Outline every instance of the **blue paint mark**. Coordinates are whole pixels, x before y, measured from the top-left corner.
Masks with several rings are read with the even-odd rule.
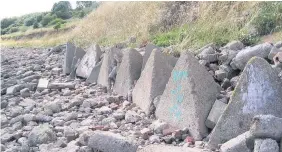
[[[176,82],[182,79],[183,78],[189,77],[188,76],[188,72],[186,71],[173,71],[172,77],[173,75],[173,81]]]
[[[172,115],[178,119],[180,119],[180,118],[182,114],[181,110],[179,106],[179,105],[174,104],[170,109],[169,107],[169,110],[171,114]]]
[[[172,90],[171,93],[172,94],[176,95],[176,94],[180,93],[182,87],[179,83],[176,88],[177,89]]]
[[[176,100],[177,100],[178,103],[182,103],[184,98],[184,96],[182,95],[178,95]]]

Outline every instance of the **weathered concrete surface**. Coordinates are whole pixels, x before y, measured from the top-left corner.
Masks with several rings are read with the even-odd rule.
[[[95,133],[89,137],[88,144],[89,147],[105,152],[135,152],[137,149],[137,145],[134,143],[133,143],[120,135],[109,132],[95,131]]]
[[[108,79],[109,75],[112,70],[114,66],[113,63],[116,59],[115,58],[116,54],[122,54],[121,50],[120,50],[116,48],[111,48],[107,50],[106,51],[104,54],[102,63],[99,74],[98,78],[97,83],[107,87],[108,89],[110,85]]]
[[[277,47],[273,47],[270,52],[268,56],[269,61],[270,60],[273,60],[273,58],[277,53],[282,52],[282,48],[278,49]]]
[[[253,47],[248,47],[240,51],[232,61],[231,64],[235,65],[237,69],[243,70],[245,66],[249,60],[250,58],[257,56],[255,57],[267,58],[273,46],[269,43],[262,43],[264,44],[260,44]]]
[[[134,85],[134,82],[138,80],[140,76],[141,72],[142,64],[143,59],[141,54],[134,49],[130,49],[124,51],[123,59],[120,65],[119,69],[117,73],[116,80],[114,88],[115,91],[121,95],[125,96],[127,95],[129,90],[133,89]]]
[[[263,59],[258,57],[254,57],[249,61],[241,75],[239,80],[227,107],[212,132],[208,145],[215,148],[218,144],[223,143],[245,132],[250,129],[251,121],[255,115],[264,114],[271,114],[278,117],[282,117],[282,85],[277,72],[273,70],[269,64]]]
[[[163,120],[178,128],[188,127],[190,133],[195,140],[200,140],[208,134],[208,130],[205,125],[205,121],[212,107],[220,88],[216,83],[211,75],[203,66],[199,64],[197,59],[193,55],[188,52],[184,52],[178,60],[175,67],[172,72],[169,80],[167,84],[164,92],[161,97],[160,101],[156,110],[156,115],[158,118]]]
[[[143,56],[142,70],[143,72],[143,68],[144,69],[147,62],[153,49],[162,50],[160,48],[152,44],[147,44],[145,48],[145,52]]]
[[[137,104],[145,113],[149,114],[150,110],[150,107],[153,102],[154,98],[162,94],[165,88],[165,86],[170,76],[172,70],[175,65],[176,61],[176,58],[169,56],[165,55],[159,50],[153,50],[150,57],[149,58],[145,67],[133,90],[132,95],[133,102]]]
[[[278,141],[281,139],[282,135],[282,118],[280,118],[270,115],[258,115],[253,118],[252,126],[251,124],[250,132],[254,137],[259,138],[270,138],[274,139]]]
[[[89,76],[86,80],[87,83],[96,83],[98,79],[99,74],[101,67],[102,63],[102,59],[99,63],[98,62],[96,66],[95,64],[95,66],[92,70]]]
[[[74,71],[78,66],[79,68],[79,64],[80,65],[83,58],[86,53],[82,48],[78,47],[76,47],[73,60],[72,63],[71,70]]]
[[[255,141],[254,152],[279,152],[279,148],[278,143],[274,140],[270,138],[266,138],[268,139],[256,139]]]
[[[224,103],[219,100],[216,100],[208,116],[208,118],[207,118],[205,123],[207,127],[213,129],[216,124],[220,116],[221,116],[227,105],[227,104]]]
[[[71,69],[72,63],[74,56],[76,47],[72,43],[68,42],[66,45],[66,51],[64,56],[63,71],[64,74],[69,74],[71,73]]]
[[[230,42],[223,47],[222,49],[227,49],[236,51],[240,50],[244,48],[244,44],[242,42],[238,41],[232,41]]]
[[[100,47],[96,44],[97,45],[93,45],[88,48],[86,54],[85,54],[77,68],[76,73],[76,75],[84,78],[88,78],[92,71],[92,70],[97,64],[100,60],[100,58],[102,54]]]
[[[184,147],[169,146],[165,145],[151,145],[147,146],[141,149],[138,149],[137,152],[205,152],[203,151],[205,150],[196,148]]]
[[[252,152],[253,147],[254,147],[253,143],[254,139],[251,135],[249,131],[248,131],[228,141],[221,146],[220,149],[221,152]]]

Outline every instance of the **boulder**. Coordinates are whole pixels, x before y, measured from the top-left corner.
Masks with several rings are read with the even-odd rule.
[[[252,124],[250,128],[250,132],[254,137],[259,138],[270,138],[274,139],[278,141],[281,139],[282,135],[282,118],[279,118],[272,115],[258,115],[254,117],[253,120]]]
[[[88,140],[88,146],[94,149],[105,152],[114,152],[112,151],[119,152],[135,152],[137,149],[137,145],[134,143],[128,140],[124,137],[118,134],[116,134],[109,132],[95,131],[95,133],[90,136]]]
[[[147,44],[145,48],[145,52],[143,56],[142,70],[143,72],[143,68],[144,69],[147,62],[150,56],[153,49],[162,50],[160,48],[152,44]]]
[[[28,144],[31,146],[36,146],[38,144],[46,144],[52,142],[56,140],[56,135],[50,127],[46,124],[42,124],[42,125],[37,126],[33,128],[31,132],[29,133],[28,138]]]
[[[134,85],[134,82],[138,80],[140,76],[141,73],[142,63],[143,60],[141,54],[134,49],[128,49],[130,50],[126,50],[123,56],[123,59],[120,65],[120,67],[117,73],[116,80],[114,87],[115,92],[119,93],[120,95],[125,96],[127,95],[129,90],[133,89]]]
[[[248,131],[228,141],[221,146],[220,149],[221,152],[252,152],[253,147],[254,147],[253,143],[254,139],[251,135],[249,131]]]
[[[206,121],[205,122],[206,126],[209,128],[213,129],[217,122],[220,116],[221,116],[227,105],[228,104],[226,104],[219,100],[216,100],[210,112]]]
[[[276,54],[273,58],[273,60],[276,68],[277,67],[282,68],[282,52],[280,52]]]
[[[142,72],[140,77],[137,82],[133,90],[132,94],[132,98],[133,102],[137,104],[145,113],[149,114],[150,110],[150,107],[153,102],[154,98],[162,94],[165,88],[167,82],[170,76],[172,70],[175,65],[177,59],[173,57],[165,55],[159,50],[153,50],[147,62],[145,67]]]
[[[277,47],[273,47],[270,52],[268,56],[269,61],[270,60],[273,60],[275,55],[280,52],[282,52],[282,48],[278,49]]]
[[[252,120],[255,115],[264,114],[271,114],[278,117],[282,117],[282,85],[277,72],[273,70],[266,60],[258,57],[254,57],[249,61],[241,75],[236,87],[232,95],[228,105],[219,120],[212,132],[209,141],[208,145],[212,147],[216,147],[217,145],[227,141],[249,130]]]
[[[262,43],[264,44],[260,44],[253,47],[248,47],[240,51],[232,61],[231,63],[233,67],[238,69],[243,70],[245,66],[249,60],[250,58],[257,56],[255,57],[267,58],[273,46],[269,43]]]
[[[281,48],[282,46],[282,41],[278,41],[277,44],[276,42],[274,46],[278,48]]]
[[[22,84],[17,84],[19,85],[15,85],[7,88],[6,93],[7,95],[11,95],[16,93],[23,89],[24,89],[24,85]]]
[[[116,61],[118,60],[114,57],[116,56],[120,56],[120,54],[122,54],[121,50],[120,50],[116,48],[111,48],[107,50],[106,51],[104,54],[101,67],[100,70],[98,78],[97,83],[107,87],[108,89],[110,86],[109,79],[109,75],[114,67],[115,67],[114,62],[118,62],[117,64],[117,66],[120,61]]]
[[[98,62],[96,66],[95,64],[95,68],[94,66],[90,74],[86,80],[87,83],[97,83],[98,78],[102,63],[102,62],[101,60],[99,63]]]
[[[255,141],[254,152],[279,152],[279,148],[278,144],[275,140],[268,138],[266,139],[256,139]]]
[[[81,60],[81,61],[78,66],[76,71],[76,75],[84,78],[88,78],[91,73],[92,73],[92,69],[99,63],[101,55],[102,55],[101,49],[100,48],[98,44],[90,46],[87,50],[86,53]]]
[[[156,114],[157,118],[161,119],[180,129],[188,127],[190,133],[195,140],[200,140],[208,134],[208,130],[205,125],[205,121],[216,99],[216,97],[220,90],[220,86],[215,82],[213,78],[210,74],[205,68],[205,67],[199,64],[197,59],[193,55],[188,52],[184,52],[180,57],[177,62],[171,74],[171,76],[167,84],[164,92],[161,97],[158,105],[156,110]]]
[[[85,51],[81,48],[80,47],[76,47],[75,50],[74,55],[71,66],[71,72],[75,71],[80,64],[82,62],[80,62],[84,56],[85,55]]]
[[[242,42],[238,41],[232,41],[230,42],[223,47],[222,49],[227,49],[236,51],[240,50],[244,48],[244,44]]]
[[[72,70],[71,69],[72,63],[75,53],[75,51],[76,47],[72,43],[68,42],[66,45],[66,49],[63,62],[64,62],[63,65],[63,73],[66,74],[70,74]]]

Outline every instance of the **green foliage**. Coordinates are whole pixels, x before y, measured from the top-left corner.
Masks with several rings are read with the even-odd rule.
[[[5,29],[1,29],[1,35],[8,34],[8,33],[10,29],[8,28],[3,28]]]
[[[1,29],[7,28],[8,27],[16,22],[17,18],[5,18],[1,20]]]
[[[54,18],[55,20],[55,16],[54,16],[50,14],[46,14],[48,15],[44,16],[41,22],[41,25],[44,27],[50,23]]]
[[[50,22],[49,23],[48,25],[56,25],[58,23],[63,24],[67,22],[59,18],[56,18]]]
[[[93,1],[76,1],[76,9],[81,10],[84,8],[90,8],[90,7],[94,9],[96,9],[99,5],[97,2]]]
[[[43,15],[38,15],[36,18],[36,20],[38,23],[42,21],[43,17]]]
[[[26,19],[24,24],[25,26],[29,26],[33,25],[36,20],[37,19],[33,17],[31,18]]]
[[[155,44],[159,46],[168,47],[166,46],[174,45],[181,42],[183,40],[183,36],[184,36],[182,32],[184,31],[184,28],[176,28],[172,30],[171,31],[159,33],[154,36],[151,38],[154,44]]]
[[[9,31],[9,33],[12,33],[20,31],[19,30],[19,28],[17,27],[11,27]]]
[[[79,16],[79,18],[83,18],[85,16],[85,12],[84,11],[80,11]]]
[[[61,23],[57,23],[53,28],[58,31],[59,28],[61,28]]]
[[[64,19],[68,19],[72,17],[71,12],[72,9],[71,6],[70,2],[66,1],[61,1],[59,2],[54,4],[52,9],[52,13],[55,14],[56,14],[57,17]]]
[[[274,30],[281,28],[282,24],[282,2],[262,2],[260,5],[260,9],[257,16],[254,19],[252,23],[255,27],[256,28],[259,35],[265,35],[274,32]]]
[[[35,22],[33,25],[33,29],[35,29],[39,28],[39,26],[38,22]]]
[[[26,32],[28,29],[28,27],[26,26],[22,26],[18,29],[22,32]]]

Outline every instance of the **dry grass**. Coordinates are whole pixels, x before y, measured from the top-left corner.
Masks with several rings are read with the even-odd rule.
[[[153,25],[157,21],[160,12],[161,2],[104,2],[96,11],[91,14],[81,22],[73,32],[72,39],[75,43],[84,46],[89,45],[96,42],[102,44],[110,44],[123,41],[127,39],[131,36],[136,36],[139,42],[148,39],[149,35],[149,26]]]

